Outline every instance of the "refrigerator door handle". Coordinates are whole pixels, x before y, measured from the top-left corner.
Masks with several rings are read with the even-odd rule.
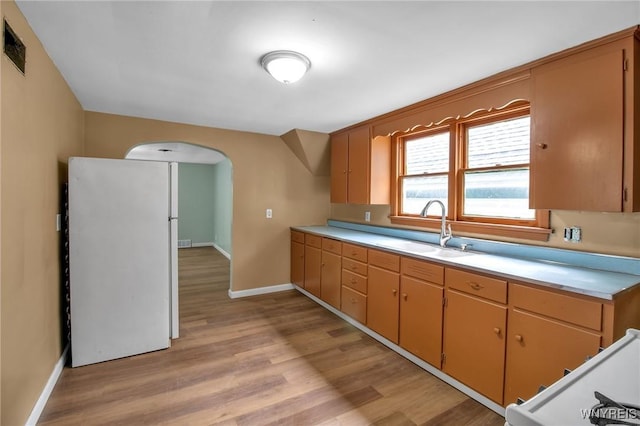
[[[178,217],[169,217],[168,219],[169,221],[174,220],[178,220]]]

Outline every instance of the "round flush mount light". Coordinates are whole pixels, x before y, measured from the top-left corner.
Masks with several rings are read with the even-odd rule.
[[[310,60],[302,54],[292,51],[281,50],[267,53],[261,59],[261,65],[273,78],[285,84],[293,83],[302,78],[311,66]]]

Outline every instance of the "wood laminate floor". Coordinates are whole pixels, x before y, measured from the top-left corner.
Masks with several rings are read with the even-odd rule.
[[[39,424],[86,425],[105,424],[272,425],[504,425],[504,419],[395,353],[294,290],[273,294],[233,300],[228,298],[229,262],[213,248],[180,249],[180,338],[174,341],[170,349],[78,368],[65,368],[44,410]]]

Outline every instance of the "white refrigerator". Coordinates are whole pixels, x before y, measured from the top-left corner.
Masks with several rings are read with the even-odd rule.
[[[73,157],[69,161],[69,235],[71,338],[71,364],[75,367],[134,355],[170,347],[170,339],[178,337],[177,244],[177,163]]]

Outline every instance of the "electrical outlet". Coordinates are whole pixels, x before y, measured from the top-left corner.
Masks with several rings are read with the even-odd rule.
[[[580,242],[582,237],[581,230],[581,228],[576,226],[575,226],[571,228],[571,241],[574,242]]]
[[[568,227],[564,228],[564,241],[576,243],[581,241],[582,237],[581,227],[577,226],[571,226],[573,227]]]
[[[369,211],[366,211],[364,216],[364,220],[367,222],[370,222],[371,218],[371,215]]]
[[[272,213],[272,209],[268,208],[267,210],[266,208],[266,218],[271,219],[273,217]]]

